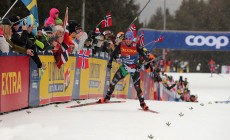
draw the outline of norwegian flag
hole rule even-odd
[[[70,49],[69,45],[70,47],[69,36],[69,31],[68,27],[69,29],[68,20],[68,6],[66,10],[65,18],[63,26],[65,30],[64,33],[64,38],[62,43],[57,45],[58,50],[57,51],[53,51],[54,53],[53,52],[56,61],[57,67],[60,69],[62,65],[63,64],[64,64],[68,61],[69,53],[67,52],[71,51],[68,49]]]
[[[144,31],[142,31],[142,33],[139,37],[139,44],[142,46],[144,46],[145,42],[144,44]]]
[[[132,31],[134,35],[134,38],[138,37],[137,36],[136,28],[135,24],[132,24],[131,27],[129,27],[128,31]]]
[[[104,20],[101,21],[101,28],[109,27],[112,26],[112,18],[110,12],[108,12],[106,16],[105,15]]]
[[[89,68],[89,64],[88,59],[90,54],[90,50],[80,50],[80,52],[78,54],[78,61],[77,68],[85,69]]]

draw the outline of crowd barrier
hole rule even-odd
[[[120,64],[113,62],[111,71],[107,67],[108,53],[99,53],[95,56],[89,58],[90,67],[87,69],[80,69],[76,67],[78,56],[76,55],[70,55],[67,63],[63,64],[59,70],[57,67],[53,55],[49,53],[41,54],[39,56],[41,60],[48,67],[43,71],[40,70],[29,56],[13,53],[6,54],[0,53],[0,85],[1,89],[0,98],[0,113],[12,111],[28,107],[35,107],[57,102],[64,102],[79,99],[97,98],[102,97],[106,94],[107,88],[115,73],[120,66]],[[177,101],[177,97],[174,93],[170,92],[161,85],[153,80],[145,71],[141,71],[140,74],[141,86],[146,100],[154,100]],[[122,80],[119,81],[114,90],[113,97],[120,98],[137,99],[136,92],[132,83],[132,79],[129,75]]]

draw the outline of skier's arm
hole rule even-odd
[[[148,61],[148,56],[146,55],[145,54],[142,48],[139,47],[139,45],[137,45],[137,50],[141,57],[141,61],[142,61],[141,63],[145,62],[144,61]]]
[[[25,30],[23,30],[21,36],[15,33],[12,35],[11,40],[13,43],[17,45],[22,47],[26,46],[27,41],[28,37],[28,32]]]
[[[113,59],[116,55],[120,53],[120,44],[114,48],[116,49],[111,53],[109,62],[108,63],[107,67],[111,67],[110,68],[112,67],[112,63]]]

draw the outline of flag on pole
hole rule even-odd
[[[89,60],[90,50],[80,50],[80,52],[78,54],[78,61],[77,68],[85,69],[89,68],[89,63],[88,60],[89,62],[88,58]]]
[[[128,32],[129,31],[133,32],[134,36],[135,39],[137,36],[136,28],[135,24],[132,24],[130,28],[129,26]]]
[[[39,23],[38,12],[37,4],[37,0],[21,0],[23,3],[34,17],[35,18],[37,23]]]
[[[145,45],[144,40],[144,31],[142,31],[141,35],[139,37],[139,43],[142,47],[143,46]]]
[[[112,26],[112,18],[110,12],[107,13],[107,14],[101,22],[101,28],[103,28]]]

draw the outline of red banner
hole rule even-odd
[[[0,88],[1,86],[0,95],[0,112],[6,112],[23,108],[28,106],[29,86],[29,57],[27,56],[0,56]]]

